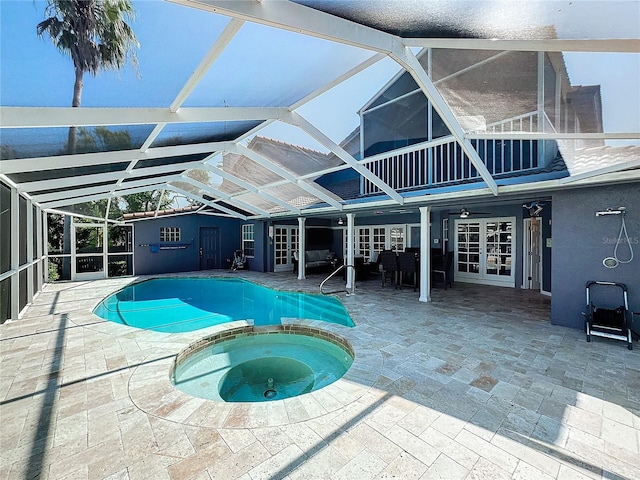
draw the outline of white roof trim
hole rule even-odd
[[[580,52],[603,52],[640,53],[640,39],[550,39],[528,40],[494,39],[434,38],[406,38],[402,40],[406,46],[413,47],[455,49],[472,49],[506,51]]]
[[[255,121],[271,119],[279,119],[282,115],[286,115],[289,109],[280,107],[195,107],[181,108],[174,112],[165,107],[132,108],[124,107],[0,107],[0,123],[3,128],[47,128],[77,126],[112,126],[180,123],[226,122],[239,121]]]

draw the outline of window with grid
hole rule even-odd
[[[180,227],[160,227],[160,242],[180,242]]]
[[[370,228],[360,228],[358,232],[358,238],[357,242],[358,246],[358,250],[356,253],[363,256],[367,262],[370,257],[371,253],[370,244]]]
[[[374,227],[373,230],[373,251],[380,252],[386,249],[386,229],[383,227]]]
[[[405,245],[404,227],[397,226],[390,228],[390,240],[391,250],[396,251],[404,251]]]
[[[249,257],[253,257],[255,252],[254,231],[254,224],[246,224],[242,226],[242,248],[244,255]]]

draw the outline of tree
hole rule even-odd
[[[139,45],[136,36],[127,22],[136,16],[130,0],[47,0],[47,6],[45,10],[45,20],[37,24],[37,34],[41,37],[48,34],[54,44],[62,53],[71,57],[75,72],[75,78],[72,107],[80,107],[84,74],[88,72],[95,76],[99,70],[120,69],[129,61],[136,67],[137,61],[135,50]],[[70,127],[67,144],[67,153],[75,154],[76,144],[76,127]]]
[[[122,196],[121,199],[124,205],[122,209],[123,213],[146,212],[157,209],[155,208],[164,209],[169,208],[173,200],[172,196],[167,192],[163,192],[159,190],[155,190]]]

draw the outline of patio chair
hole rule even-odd
[[[404,285],[406,281],[406,276],[410,277],[412,281],[413,291],[416,291],[418,281],[417,276],[418,269],[417,266],[417,258],[415,253],[411,252],[402,252],[398,254],[399,284]]]
[[[454,252],[450,251],[449,250],[443,258],[439,265],[434,265],[431,271],[433,278],[440,276],[442,277],[444,288],[446,291],[447,285],[452,288],[452,279],[451,270],[453,262],[453,258]]]
[[[248,267],[247,261],[245,256],[243,250],[235,250],[231,268],[232,271],[235,271],[245,269]]]
[[[388,279],[397,286],[398,266],[396,253],[390,250],[385,250],[381,252],[380,251],[379,260],[382,267],[382,287],[384,287],[387,279]]]

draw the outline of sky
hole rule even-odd
[[[286,105],[373,54],[365,51],[254,24],[246,23],[232,43],[207,73],[183,106],[259,106]],[[132,25],[141,44],[137,54],[139,62],[138,72],[129,67],[119,71],[100,72],[96,77],[85,75],[82,106],[155,107],[169,105],[228,22],[228,18],[157,0],[133,1],[137,16]],[[70,106],[73,87],[73,68],[71,60],[58,52],[49,39],[36,37],[36,26],[44,17],[45,2],[28,0],[0,0],[0,104],[4,106]],[[565,58],[572,83],[580,85],[600,84],[602,89],[605,131],[640,132],[640,54],[566,54]],[[357,112],[400,68],[392,60],[386,59],[300,109],[300,113],[326,133],[334,142],[341,142],[358,124]],[[259,134],[322,150],[326,150],[299,130],[278,123],[267,128]],[[0,133],[7,142],[10,132]],[[54,135],[64,136],[62,129]],[[273,87],[284,84],[284,89]]]

